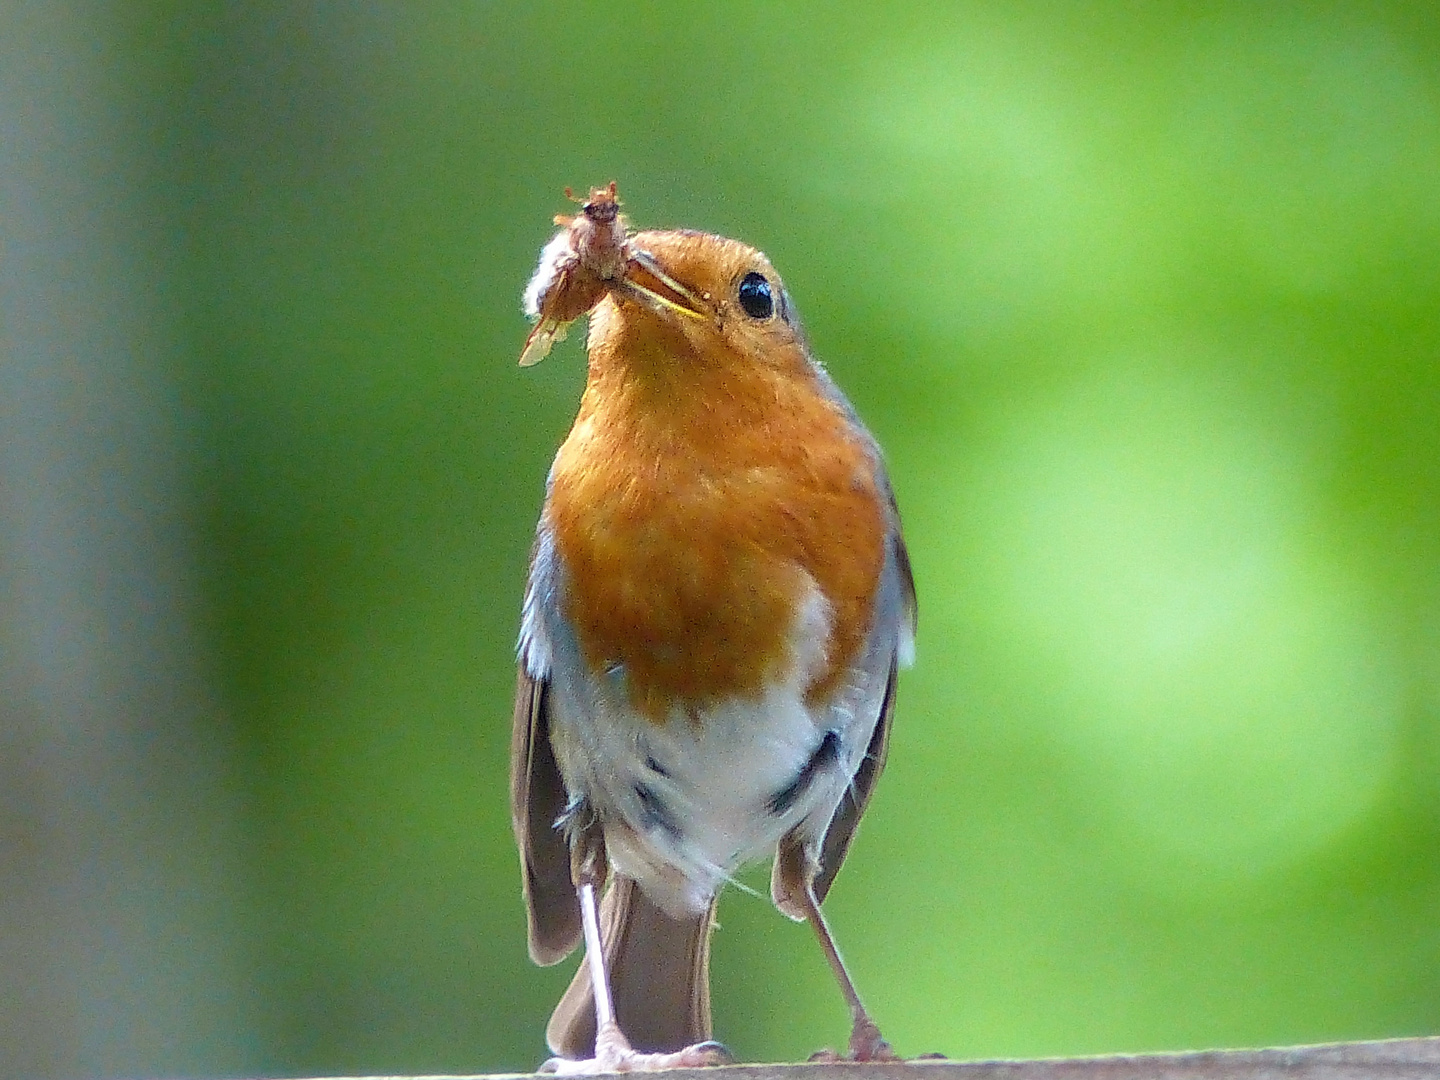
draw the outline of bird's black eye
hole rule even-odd
[[[762,274],[752,271],[741,280],[738,289],[738,298],[740,305],[747,315],[758,320],[769,319],[773,313],[774,305],[771,285]]]

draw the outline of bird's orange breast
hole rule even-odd
[[[545,516],[565,572],[562,604],[592,671],[622,666],[632,703],[658,723],[676,706],[695,714],[711,703],[738,696],[758,696],[793,668],[797,610],[814,584],[828,603],[831,618],[824,670],[805,690],[813,701],[832,691],[869,631],[889,526],[869,449],[799,352],[784,363],[689,362],[674,355],[681,343],[646,330],[639,337],[612,321],[612,332],[592,348],[589,380],[579,415],[555,462]],[[617,318],[613,299],[596,312],[597,323]]]

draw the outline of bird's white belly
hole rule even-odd
[[[793,660],[788,675],[759,698],[728,700],[690,716],[677,707],[663,724],[641,716],[631,706],[622,671],[575,680],[555,679],[551,738],[571,799],[582,798],[603,825],[610,862],[618,872],[634,879],[654,902],[676,915],[701,910],[741,865],[770,855],[779,839],[799,824],[818,842],[863,758],[883,700],[886,679],[854,667],[828,702],[811,707],[803,692],[822,668],[829,635],[829,609],[815,588],[792,628]]]

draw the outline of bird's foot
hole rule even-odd
[[[902,1060],[882,1037],[877,1025],[866,1015],[856,1019],[849,1041],[849,1053],[843,1056],[827,1049],[816,1052],[809,1058],[809,1062],[824,1063],[849,1062],[868,1063],[894,1063]]]
[[[651,1072],[679,1068],[703,1067],[734,1064],[734,1058],[723,1044],[712,1040],[694,1044],[676,1051],[661,1053],[635,1051],[618,1027],[612,1024],[603,1028],[596,1038],[596,1057],[586,1060],[575,1060],[556,1057],[548,1060],[540,1067],[539,1072],[567,1076],[604,1073]]]

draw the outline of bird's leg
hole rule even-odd
[[[813,886],[814,874],[810,859],[797,839],[792,836],[782,840],[777,853],[776,886],[784,890],[782,909],[793,909],[805,919],[813,929],[821,949],[834,975],[851,1013],[852,1023],[848,1060],[863,1062],[896,1061],[900,1059],[885,1040],[864,1006],[836,945],[815,895]],[[829,1051],[820,1051],[811,1060],[838,1060],[838,1056]],[[777,888],[777,904],[782,900]]]
[[[545,1062],[539,1071],[564,1075],[585,1075],[610,1072],[657,1071],[675,1068],[699,1067],[734,1063],[728,1050],[718,1042],[703,1042],[668,1053],[636,1052],[616,1021],[601,934],[596,890],[603,882],[605,864],[603,838],[592,844],[583,837],[577,843],[586,847],[572,853],[572,873],[575,880],[581,911],[586,963],[590,974],[596,1013],[595,1057],[586,1061],[554,1057]]]
[[[881,1035],[878,1027],[862,1003],[857,990],[839,952],[821,909],[814,896],[813,887],[807,881],[799,898],[807,920],[813,928],[822,951],[833,972],[852,1016],[852,1030],[849,1042],[849,1060],[866,1062],[900,1060]]]

